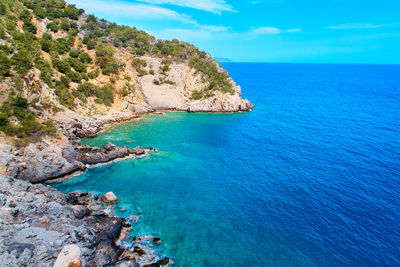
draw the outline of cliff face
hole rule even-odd
[[[67,5],[63,0],[45,1],[1,0],[0,5],[0,149],[0,173],[6,173],[12,176],[36,182],[58,177],[86,167],[76,158],[79,153],[74,142],[75,138],[95,136],[102,127],[109,123],[132,119],[142,114],[159,110],[172,110],[194,112],[228,112],[251,111],[253,107],[250,102],[241,97],[241,88],[231,79],[226,71],[209,55],[190,44],[176,40],[169,41],[156,39],[146,33],[135,28],[117,25],[90,15],[72,5]],[[123,152],[120,157],[126,156]]]

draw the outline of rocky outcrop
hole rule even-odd
[[[101,148],[99,147],[83,146],[76,143],[59,143],[55,144],[47,140],[37,144],[31,144],[22,150],[21,154],[17,151],[12,155],[10,149],[6,157],[7,161],[6,170],[8,175],[35,183],[42,182],[62,177],[73,173],[77,171],[85,171],[88,165],[92,165],[110,162],[117,159],[121,159],[129,157],[138,157],[142,156],[146,153],[145,149],[138,147],[132,149],[126,146],[117,146],[110,143],[105,145]]]
[[[113,206],[104,206],[98,210],[93,208],[102,204],[99,197],[90,197],[88,193],[74,192],[67,195],[61,193],[51,187],[38,184],[34,185],[29,182],[15,179],[7,176],[0,175],[0,261],[2,266],[57,266],[61,262],[68,262],[82,266],[167,266],[172,262],[167,258],[160,258],[154,251],[148,252],[149,247],[139,244],[144,247],[144,252],[133,249],[124,249],[117,244],[123,230],[130,227],[130,223],[122,217],[108,216],[105,211]]]
[[[195,112],[230,112],[251,111],[254,107],[247,99],[243,99],[241,95],[241,87],[237,85],[230,77],[229,81],[232,85],[233,89],[233,93],[224,93],[218,90],[214,90],[212,96],[202,98],[194,101],[191,97],[194,90],[201,91],[207,86],[207,81],[202,80],[202,76],[186,63],[173,63],[167,74],[167,78],[171,83],[154,84],[154,80],[161,79],[162,74],[148,75],[139,78],[137,88],[144,95],[144,102],[154,110],[173,110]],[[148,56],[145,56],[141,58],[146,61],[148,65],[156,69],[160,68],[162,59]],[[225,72],[220,65],[219,67],[220,72]]]

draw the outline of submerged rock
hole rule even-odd
[[[108,193],[104,194],[103,198],[103,202],[108,203],[116,203],[118,200],[114,193],[110,191],[111,192],[106,192]]]

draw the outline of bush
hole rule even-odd
[[[59,26],[55,23],[53,22],[51,22],[47,24],[46,27],[48,29],[54,32],[57,32],[59,30]]]
[[[30,21],[26,21],[25,23],[24,21],[23,30],[26,31],[27,31],[31,33],[35,34],[37,33],[37,29],[35,25],[31,22]]]
[[[11,61],[8,57],[6,53],[4,51],[0,51],[0,77],[5,77],[10,75]]]
[[[201,91],[197,90],[193,90],[192,93],[191,97],[189,98],[192,100],[199,100],[203,98],[203,93]]]
[[[70,41],[64,38],[58,38],[60,39],[56,39],[55,44],[55,48],[57,52],[61,55],[66,53],[70,51],[70,47],[71,45]]]
[[[51,67],[50,62],[39,57],[38,56],[35,60],[35,66],[41,71],[40,78],[41,80],[51,87],[52,87],[52,78],[53,72]]]
[[[114,101],[114,97],[112,88],[108,86],[101,86],[103,87],[98,87],[96,88],[94,93],[97,98],[95,99],[96,103],[102,103],[106,105],[107,106],[111,106]]]
[[[0,3],[0,15],[6,15],[7,9],[6,10],[6,5],[4,3]]]
[[[30,10],[25,9],[21,11],[20,15],[20,19],[25,22],[30,21],[31,21],[32,17],[32,14],[28,11]]]
[[[67,60],[62,60],[56,59],[53,63],[54,67],[60,72],[62,73],[66,73],[66,72],[70,71],[70,66],[69,62],[65,61]]]
[[[80,59],[82,63],[91,63],[92,61],[92,59],[88,53],[85,52],[79,55],[79,59]]]
[[[8,115],[4,113],[0,113],[0,126],[5,126],[9,124],[9,117]]]
[[[87,49],[91,50],[95,48],[97,44],[95,41],[91,40],[89,41],[88,41],[87,45]]]
[[[55,124],[53,120],[49,119],[50,120],[47,120],[41,124],[40,132],[41,134],[50,135],[55,135],[57,132],[57,128],[56,130]]]
[[[69,88],[71,81],[71,79],[64,75],[63,75],[60,77],[60,81],[61,83],[64,87]]]
[[[113,52],[112,48],[104,44],[99,44],[96,48],[96,62],[100,67],[104,75],[117,74],[118,74],[119,70],[119,65],[117,61],[113,58]]]
[[[60,29],[61,29],[67,32],[70,28],[70,24],[68,20],[63,20],[60,25]]]
[[[24,49],[20,49],[16,54],[12,56],[11,61],[14,66],[14,70],[20,74],[22,75],[26,75],[26,74],[31,67],[32,65],[32,56],[27,49],[23,48]]]
[[[66,72],[66,76],[70,79],[71,79],[72,82],[80,83],[82,78],[80,74],[76,72],[74,72],[70,70]]]
[[[74,58],[78,58],[80,54],[80,50],[78,49],[72,49],[69,54],[70,56],[70,57]]]
[[[74,99],[74,97],[67,88],[61,85],[59,86],[57,86],[55,91],[59,101],[62,105],[69,107],[73,107]]]
[[[46,17],[46,13],[44,9],[38,5],[36,5],[33,11],[34,14],[37,18],[42,19]]]
[[[71,57],[67,59],[70,65],[71,66],[76,70],[74,71],[81,72],[86,72],[86,68],[87,68],[85,64],[83,64],[80,60],[76,58]]]
[[[40,43],[41,45],[41,49],[46,52],[49,53],[50,53],[50,52],[53,48],[53,42],[50,40],[42,39]]]
[[[94,79],[98,77],[100,73],[99,69],[98,68],[88,73],[88,77],[91,79]]]
[[[84,44],[88,44],[89,40],[90,42],[90,37],[87,35],[85,35],[82,40],[83,45]]]
[[[78,86],[77,91],[78,91],[84,94],[86,97],[93,96],[97,87],[93,84],[88,82],[84,82]]]

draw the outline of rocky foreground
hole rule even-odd
[[[112,202],[116,201],[112,193],[103,197],[94,196],[81,192],[74,192],[67,194],[62,194],[52,187],[39,184],[34,184],[7,176],[0,175],[0,260],[1,266],[65,266],[73,267],[78,266],[167,266],[172,262],[167,258],[160,258],[151,248],[160,244],[160,239],[152,236],[135,237],[130,245],[126,240],[130,229],[137,219],[134,215],[129,221],[121,217],[112,216]]]

